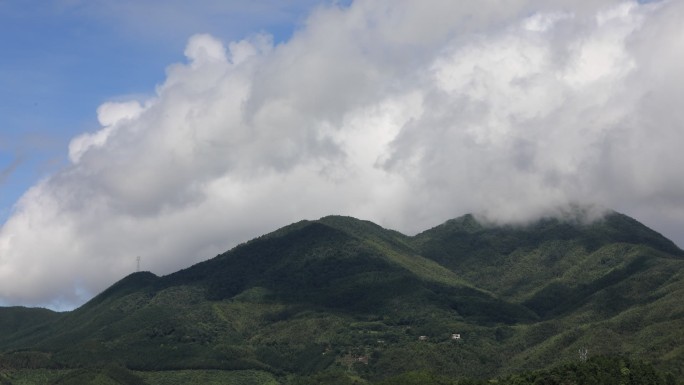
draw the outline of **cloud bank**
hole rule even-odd
[[[679,165],[684,164],[684,111],[679,105],[684,95],[684,7],[684,2],[544,1],[477,2],[358,0],[347,6],[317,8],[289,41],[275,45],[269,35],[257,34],[240,41],[224,42],[204,33],[190,37],[185,52],[188,61],[171,65],[152,99],[105,103],[97,110],[101,128],[74,138],[69,147],[70,166],[27,190],[0,231],[0,303],[72,308],[136,268],[136,256],[142,256],[142,268],[162,275],[213,256],[245,240],[297,220],[332,214],[354,215],[410,234],[469,211],[499,222],[523,221],[552,213],[575,202],[619,209],[673,231],[684,223],[684,181]]]

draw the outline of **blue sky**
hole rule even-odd
[[[484,222],[524,224],[544,216],[564,217],[572,207],[583,206],[589,219],[599,219],[609,208],[631,215],[683,246],[684,237],[684,179],[681,174],[684,115],[680,106],[684,96],[684,1],[575,0],[542,0],[457,2],[449,0],[299,0],[287,1],[165,0],[0,0],[0,301],[0,305],[27,305],[69,310],[136,269],[136,256],[142,256],[141,269],[163,275],[202,261],[250,239],[296,221],[333,214],[352,215],[410,235],[469,212]]]
[[[18,198],[39,179],[50,175],[66,165],[68,142],[78,134],[98,129],[96,110],[99,105],[107,101],[133,97],[144,98],[154,93],[155,86],[163,81],[168,64],[185,60],[182,53],[188,37],[196,33],[209,33],[227,41],[238,40],[255,33],[265,31],[274,36],[276,42],[286,40],[301,24],[311,9],[327,2],[319,0],[260,1],[218,1],[208,0],[192,2],[175,1],[163,2],[166,6],[161,8],[159,1],[135,1],[1,0],[0,5],[0,46],[3,52],[0,67],[0,209],[0,221],[4,221]]]

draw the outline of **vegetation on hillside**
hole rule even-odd
[[[162,278],[145,271],[127,276],[73,312],[55,313],[42,309],[0,308],[0,385],[43,374],[48,383],[122,383],[171,384],[194,378],[203,383],[246,383],[248,377],[256,384],[347,384],[433,383],[465,384],[499,377],[498,384],[575,383],[546,369],[563,362],[577,362],[577,350],[586,347],[594,358],[584,363],[561,366],[563,373],[601,372],[619,364],[635,377],[645,368],[671,373],[647,384],[684,377],[684,307],[679,299],[684,295],[684,254],[670,241],[628,217],[613,212],[598,222],[546,219],[524,226],[497,226],[480,223],[472,216],[461,217],[412,237],[349,217],[327,217],[317,221],[301,221],[246,243],[211,259]]]

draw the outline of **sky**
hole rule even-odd
[[[333,214],[352,215],[411,235],[468,212],[492,223],[524,223],[545,216],[561,216],[577,204],[599,213],[611,208],[634,217],[684,246],[684,152],[679,148],[684,141],[684,71],[684,1],[563,0],[530,0],[459,2],[443,0],[333,0],[252,1],[61,0],[41,1],[0,0],[0,305],[42,306],[58,310],[72,309],[134,270],[139,255],[142,269],[162,276],[212,257],[240,243],[293,222]]]

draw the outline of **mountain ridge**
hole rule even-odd
[[[276,376],[309,374],[345,368],[353,375],[368,379],[396,375],[408,370],[434,369],[445,375],[470,376],[511,373],[515,369],[537,369],[574,357],[578,346],[588,345],[597,353],[640,354],[666,370],[681,370],[684,354],[677,344],[684,341],[683,306],[676,301],[684,292],[684,252],[666,238],[629,217],[613,212],[597,222],[565,221],[547,218],[524,226],[482,224],[473,215],[460,216],[411,237],[353,217],[331,216],[297,222],[249,241],[210,259],[162,277],[142,271],[123,278],[74,311],[63,313],[44,313],[44,318],[0,330],[0,363],[20,350],[48,354],[50,365],[67,368],[100,365],[114,360],[135,370],[255,370]],[[465,337],[456,346],[450,338],[455,332]],[[17,310],[0,307],[0,314],[21,313]],[[669,342],[648,337],[655,334],[668,336]],[[421,351],[421,359],[406,359]],[[361,357],[361,367],[349,361]]]

